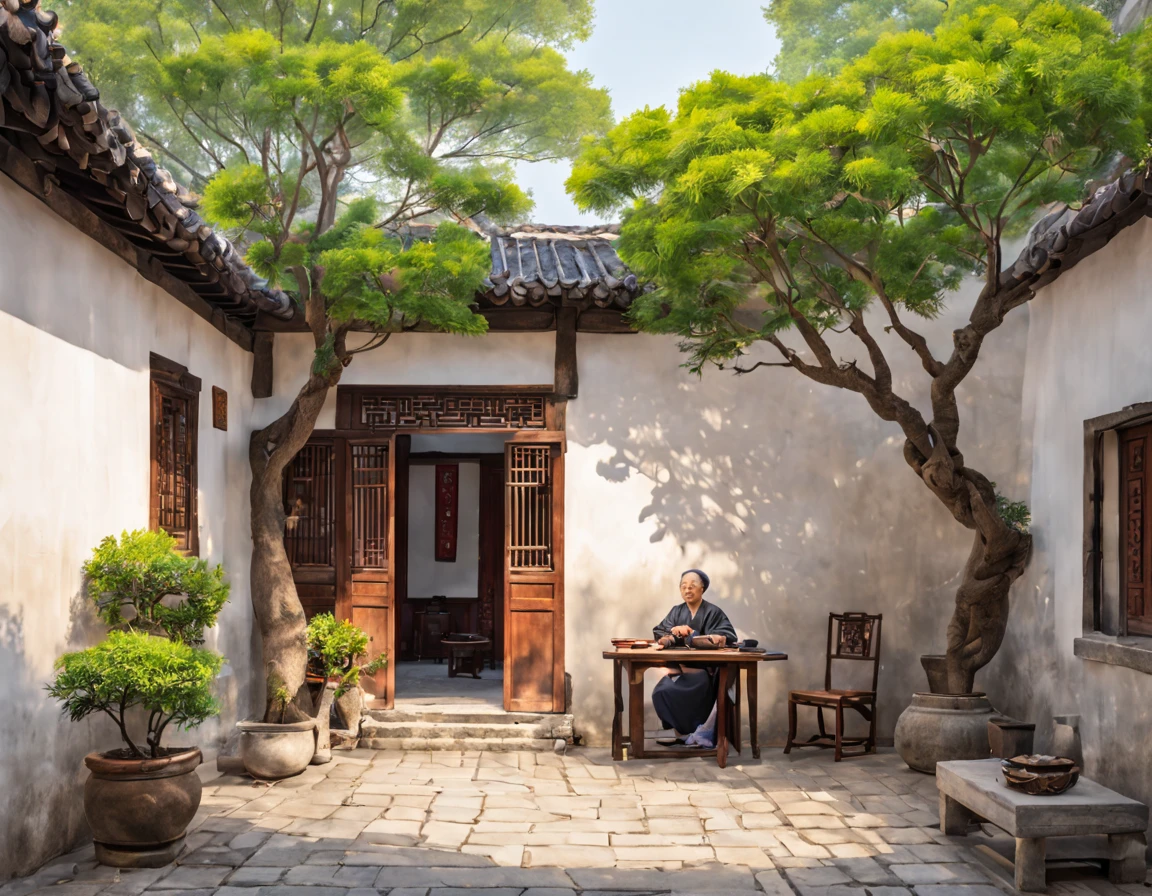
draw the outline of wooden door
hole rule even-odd
[[[284,542],[299,597],[307,616],[334,611],[339,589],[340,569],[344,548],[339,522],[344,510],[344,445],[331,438],[312,438],[287,466],[284,481],[285,534]]]
[[[347,574],[341,588],[337,603],[337,616],[350,620],[368,634],[370,654],[387,653],[389,661],[385,669],[375,675],[362,678],[361,684],[375,708],[390,708],[394,705],[395,675],[395,594],[396,546],[395,527],[397,480],[402,466],[406,472],[409,436],[389,439],[349,440],[346,447],[345,528],[348,534]]]
[[[1125,634],[1152,635],[1152,537],[1149,532],[1150,521],[1147,511],[1150,480],[1149,468],[1152,464],[1152,425],[1144,425],[1119,432],[1120,458],[1120,510],[1122,555],[1121,560],[1121,590],[1125,622]]]
[[[564,504],[563,472],[564,434],[556,432],[518,433],[505,445],[505,627],[504,704],[507,711],[563,712],[565,708],[564,666],[563,532]]]

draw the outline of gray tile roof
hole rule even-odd
[[[493,271],[484,283],[482,298],[494,306],[539,306],[549,303],[625,310],[642,290],[637,278],[620,259],[612,244],[619,230],[615,227],[599,227],[587,228],[526,225],[489,233]]]
[[[1152,190],[1152,162],[1144,167],[1128,171],[1095,191],[1090,199],[1077,209],[1064,206],[1050,213],[1032,228],[1026,246],[1011,266],[1001,273],[1001,288],[1026,287],[1037,289],[1053,281],[1062,273],[1105,245],[1118,233],[1152,212],[1150,197]]]
[[[56,39],[57,16],[40,8],[38,0],[0,0],[0,140],[6,140],[35,163],[41,181],[54,184],[75,198],[137,246],[154,256],[164,268],[212,305],[242,323],[251,324],[260,310],[285,319],[292,316],[292,301],[283,291],[272,289],[250,269],[234,246],[194,211],[196,200],[155,162],[117,112],[102,106],[99,92]]]

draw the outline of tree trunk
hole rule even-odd
[[[978,530],[974,535],[972,548],[962,574],[962,581],[956,593],[954,614],[948,626],[946,660],[948,691],[953,694],[967,694],[973,692],[975,673],[989,663],[1000,647],[1006,632],[1009,613],[1009,592],[1012,584],[1024,571],[1031,550],[1032,536],[1006,525],[989,540]]]
[[[946,660],[948,691],[952,694],[972,693],[976,672],[991,661],[1003,641],[1009,616],[1009,591],[1013,582],[1023,573],[1030,557],[1032,542],[1031,535],[1016,528],[999,515],[994,485],[983,474],[965,465],[963,455],[956,449],[951,449],[935,429],[931,456],[922,455],[910,438],[905,444],[905,459],[926,485],[949,510],[957,521],[973,532],[973,544],[956,594],[954,614],[948,626]]]
[[[298,596],[283,539],[285,520],[282,488],[284,470],[308,440],[330,388],[338,383],[343,367],[338,361],[325,373],[313,373],[301,389],[288,412],[250,438],[252,482],[250,493],[253,551],[251,567],[251,598],[261,635],[266,681],[265,722],[300,721],[311,716],[305,680],[307,657],[306,618]]]

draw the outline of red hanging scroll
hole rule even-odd
[[[437,464],[435,468],[435,533],[436,537],[435,560],[439,562],[452,562],[456,561],[458,526],[458,500],[459,466],[455,464]]]

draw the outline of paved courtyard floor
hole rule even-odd
[[[40,892],[68,896],[446,896],[573,896],[574,892],[606,894],[720,893],[794,896],[996,896],[1013,891],[1001,857],[1011,842],[978,829],[965,838],[946,837],[938,831],[935,779],[909,771],[891,751],[836,764],[826,752],[784,756],[773,748],[762,761],[734,762],[724,771],[707,759],[613,763],[605,750],[576,748],[567,754],[355,751],[335,754],[333,762],[271,785],[204,769],[204,800],[180,860],[164,869],[120,871],[95,864],[91,846],[54,861],[34,875],[0,886],[0,896]],[[1049,892],[1059,896],[1150,896],[1145,885],[1112,887],[1096,868],[1051,869]]]

